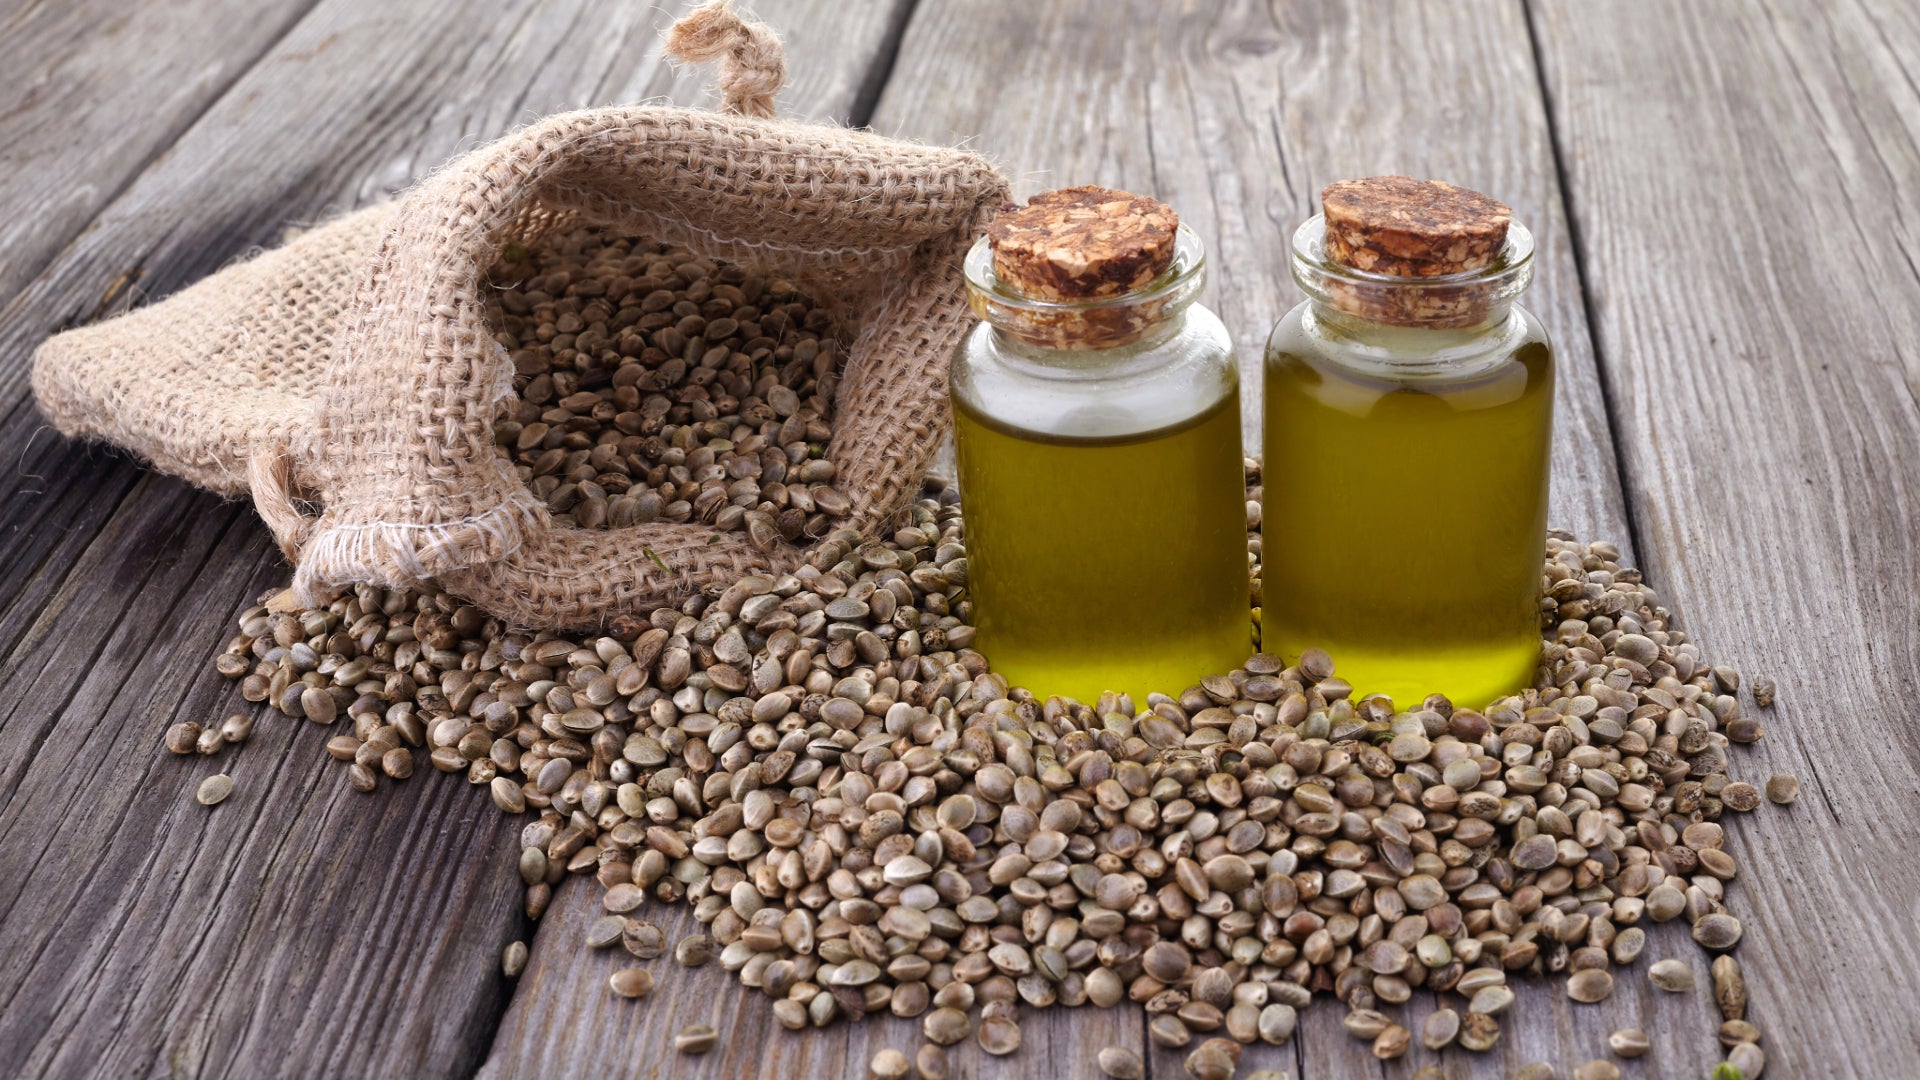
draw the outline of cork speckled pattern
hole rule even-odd
[[[1492,264],[1505,242],[1511,215],[1510,207],[1484,194],[1441,181],[1399,176],[1379,176],[1356,180],[1342,180],[1324,187],[1322,194],[1328,256],[1336,262],[1364,272],[1397,277],[1436,277],[1483,269]]]
[[[995,217],[988,229],[995,272],[1001,281],[1033,300],[1067,302],[1117,296],[1147,285],[1172,265],[1179,217],[1169,206],[1154,199],[1105,188],[1082,186],[1035,194],[1024,206],[1009,207]]]

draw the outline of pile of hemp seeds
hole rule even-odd
[[[358,586],[314,610],[249,609],[216,666],[251,701],[342,730],[326,744],[357,791],[410,777],[417,757],[486,789],[500,811],[526,818],[518,867],[535,920],[568,873],[596,876],[607,914],[590,926],[587,945],[694,967],[718,960],[795,1031],[880,1012],[921,1019],[925,1045],[877,1053],[868,1071],[883,1080],[950,1075],[945,1048],[972,1037],[990,1055],[1020,1048],[1020,1007],[1144,1004],[1155,1045],[1182,1048],[1194,1080],[1233,1078],[1249,1044],[1285,1044],[1315,994],[1343,1002],[1347,1029],[1384,1061],[1422,1047],[1491,1050],[1514,1001],[1509,976],[1560,974],[1573,1001],[1600,1003],[1647,949],[1643,923],[1685,919],[1708,952],[1726,1059],[1714,1080],[1755,1080],[1765,1065],[1734,950],[1743,932],[1725,897],[1737,870],[1720,821],[1798,795],[1791,776],[1757,787],[1728,777],[1728,749],[1763,735],[1739,702],[1740,675],[1708,661],[1613,546],[1552,533],[1544,556],[1541,685],[1480,710],[1357,695],[1318,649],[1291,666],[1265,653],[1174,695],[1040,700],[996,675],[973,644],[959,493],[933,482],[887,538],[835,527],[848,505],[825,458],[837,351],[829,317],[790,286],[655,244],[576,235],[532,252],[509,248],[495,272],[494,321],[516,365],[519,398],[498,430],[501,450],[562,523],[587,528],[695,520],[769,544],[822,536],[794,574],[751,577],[589,636],[517,632],[449,594]],[[168,749],[213,754],[251,733],[249,716],[173,726]],[[707,931],[673,943],[640,913],[646,901],[687,902]],[[1258,626],[1259,473],[1247,462],[1251,613]],[[1414,1033],[1391,1015],[1417,988],[1440,993],[1442,1005]],[[1692,967],[1669,957],[1646,968],[1661,991],[1693,992]],[[1144,1076],[1140,1054],[1116,1045],[1096,1062],[1114,1080]],[[656,976],[638,964],[612,972],[612,993],[643,999]],[[1611,1058],[1645,1054],[1646,1034],[1622,1029],[1607,1040]],[[689,1055],[715,1046],[713,1028],[693,1024],[674,1040]],[[233,791],[224,774],[203,782],[199,801],[215,805]],[[1573,1070],[1577,1080],[1620,1076],[1604,1056]],[[513,942],[502,965],[517,976],[528,950]],[[1753,702],[1770,705],[1772,684],[1754,679]],[[1557,1075],[1539,1062],[1515,1074],[1533,1080]]]
[[[556,526],[599,529],[663,522],[706,524],[717,531],[744,530],[759,550],[824,535],[852,504],[834,484],[836,465],[826,458],[841,349],[830,311],[788,282],[702,258],[670,245],[578,229],[531,248],[511,244],[490,273],[488,320],[514,364],[517,396],[495,431],[496,441],[521,478],[552,512]]]

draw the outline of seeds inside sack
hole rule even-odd
[[[851,508],[825,450],[832,435],[833,399],[842,344],[829,311],[785,280],[697,256],[682,248],[585,228],[528,246],[509,245],[490,274],[489,321],[514,362],[516,395],[495,427],[496,441],[519,475],[564,526],[602,530],[656,522],[699,523],[720,530],[744,530],[761,549],[822,536]]]

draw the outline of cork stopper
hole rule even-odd
[[[1507,205],[1480,193],[1442,182],[1401,176],[1382,176],[1334,183],[1323,189],[1322,200],[1326,223],[1326,249],[1329,260],[1366,272],[1399,277],[1433,277],[1486,269],[1503,250],[1512,213]]]
[[[1480,193],[1438,181],[1399,176],[1381,176],[1333,183],[1323,190],[1324,258],[1330,264],[1377,277],[1373,280],[1332,280],[1327,287],[1332,300],[1342,311],[1377,322],[1405,326],[1462,327],[1474,325],[1487,317],[1500,283],[1474,279],[1423,286],[1422,280],[1475,274],[1493,267],[1506,248],[1512,217],[1509,206]],[[1404,279],[1405,285],[1376,283],[1378,278]]]
[[[987,235],[993,254],[994,272],[1001,282],[1029,299],[1067,303],[1119,296],[1146,286],[1167,270],[1175,256],[1178,217],[1170,207],[1152,198],[1092,185],[1050,191],[1033,196],[1025,206],[1010,207],[993,220]]]

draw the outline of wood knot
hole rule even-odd
[[[778,36],[764,24],[743,19],[733,10],[729,0],[712,0],[685,15],[670,28],[665,37],[664,50],[670,59],[691,64],[719,59],[718,84],[725,111],[750,117],[769,118],[775,116],[775,96],[784,82],[786,72],[783,46]]]

